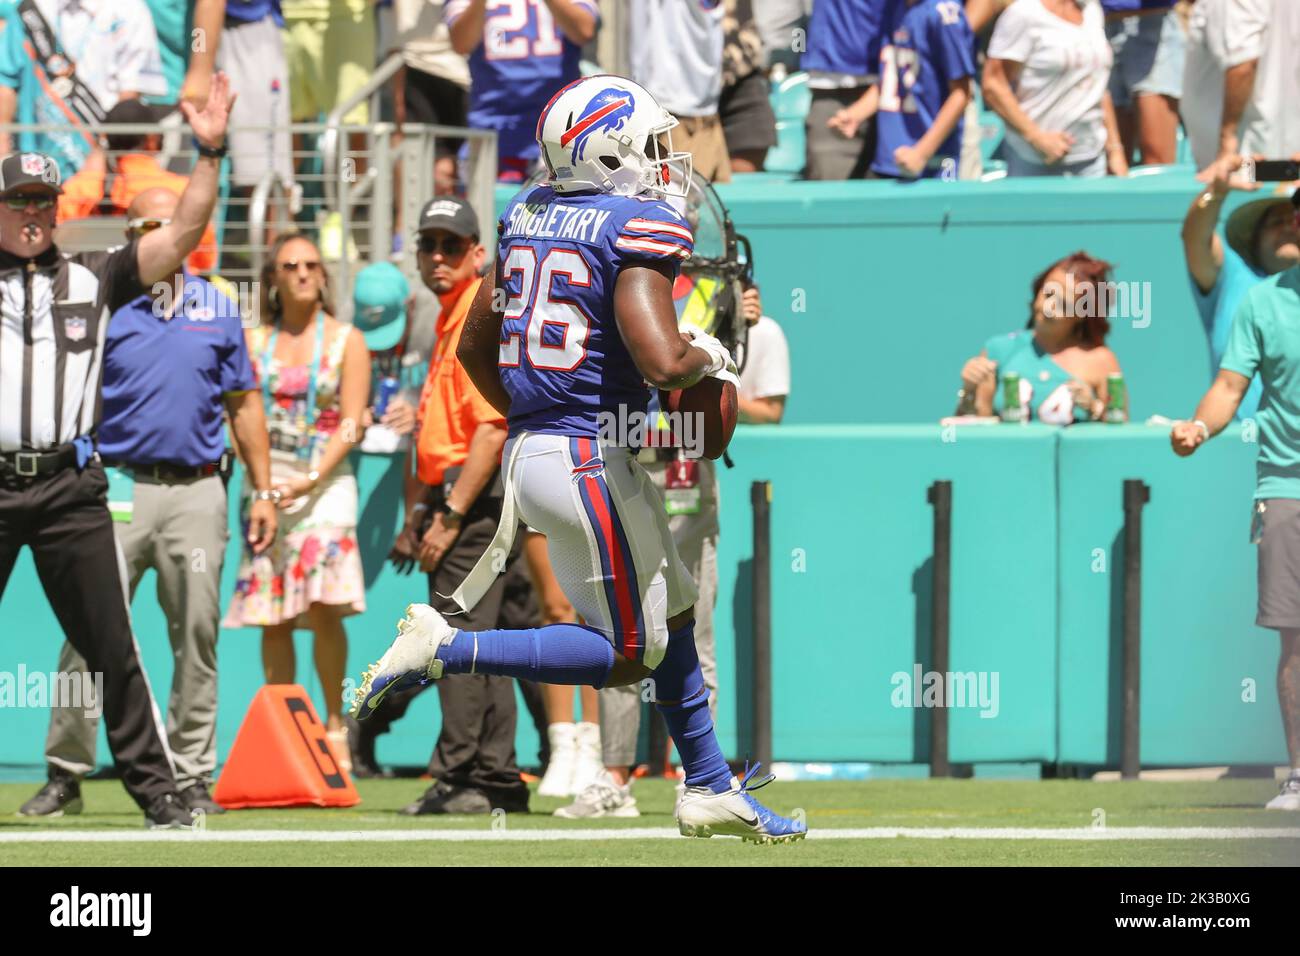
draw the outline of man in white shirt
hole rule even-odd
[[[745,362],[740,378],[739,405],[739,418],[741,422],[753,424],[779,424],[783,416],[786,397],[790,390],[790,369],[788,344],[782,329],[776,321],[762,314],[762,304],[757,286],[744,290],[742,308],[749,330]]]
[[[1198,0],[1191,12],[1181,113],[1197,169],[1204,169],[1218,158],[1234,154],[1281,159],[1300,151],[1300,55],[1300,4],[1290,0]]]

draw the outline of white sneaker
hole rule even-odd
[[[792,842],[806,837],[807,825],[801,820],[785,818],[767,809],[752,796],[751,791],[772,782],[772,775],[752,787],[748,783],[757,772],[759,764],[747,770],[741,780],[732,779],[732,789],[720,794],[703,787],[686,786],[676,805],[675,814],[682,836],[709,837],[716,835],[735,835],[748,842],[770,843]]]
[[[580,794],[600,777],[604,768],[599,724],[584,721],[575,724],[576,758],[573,770],[572,794]]]
[[[574,773],[577,756],[576,725],[570,722],[556,722],[548,725],[547,731],[550,748],[550,760],[537,791],[541,797],[569,797],[580,791],[574,785]]]
[[[608,772],[602,768],[600,776],[579,794],[572,804],[554,811],[555,816],[568,819],[587,819],[603,817],[634,818],[641,815],[631,794],[631,785],[620,786]]]
[[[1282,784],[1281,792],[1265,805],[1267,809],[1280,810],[1300,811],[1300,771],[1293,770]]]
[[[402,687],[438,679],[443,675],[443,665],[434,655],[440,647],[451,641],[457,631],[436,611],[426,604],[412,604],[407,607],[405,617],[398,622],[398,636],[379,661],[366,670],[355,694],[352,714],[360,721],[371,715],[386,693],[395,686]]]

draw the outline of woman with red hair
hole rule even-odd
[[[1005,395],[999,383],[1006,373],[1018,374],[1022,420],[1036,420],[1051,424],[1101,420],[1109,400],[1107,376],[1120,373],[1119,361],[1104,341],[1110,327],[1108,318],[1114,299],[1110,264],[1079,251],[1058,260],[1034,279],[1030,321],[1025,330],[997,336],[989,340],[979,354],[964,365],[957,414],[995,415],[1003,411]],[[1127,419],[1127,395],[1123,414]]]

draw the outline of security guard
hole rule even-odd
[[[62,255],[53,243],[56,198],[62,189],[55,160],[38,153],[15,153],[0,160],[0,594],[24,545],[32,547],[37,573],[67,638],[95,675],[102,674],[102,705],[109,743],[127,790],[143,810],[150,828],[188,828],[192,818],[177,794],[171,759],[131,630],[125,584],[107,501],[108,481],[93,446],[100,413],[101,360],[109,316],[123,304],[171,276],[198,243],[214,207],[231,98],[228,79],[218,73],[203,111],[182,103],[200,155],[171,222],[113,250]]]

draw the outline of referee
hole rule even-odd
[[[203,111],[182,103],[200,155],[172,222],[112,250],[64,255],[53,244],[56,196],[62,191],[56,161],[39,153],[11,154],[0,161],[0,594],[24,545],[31,546],[41,583],[69,642],[103,680],[103,712],[109,744],[127,790],[143,810],[150,828],[187,828],[192,817],[177,795],[171,758],[131,630],[121,563],[106,497],[109,484],[93,447],[100,411],[101,360],[109,316],[123,304],[173,275],[198,242],[213,211],[231,96],[227,77],[218,73]]]

